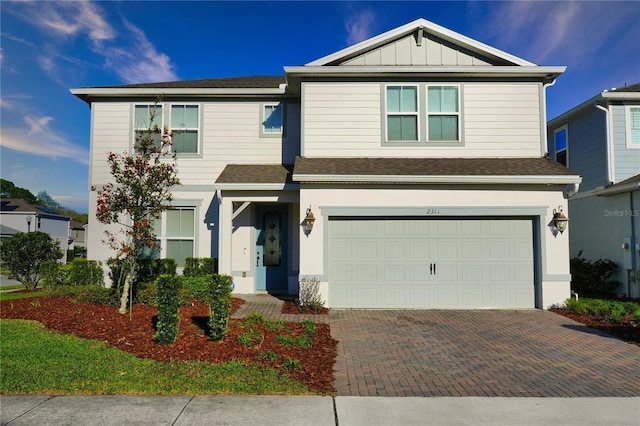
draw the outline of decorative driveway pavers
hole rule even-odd
[[[257,310],[266,317],[295,321],[309,319],[330,324],[332,336],[339,341],[335,372],[335,383],[338,396],[469,396],[492,397],[640,397],[640,348],[551,312],[539,310],[473,310],[453,311],[431,310],[331,310],[329,315],[281,315],[282,301],[267,295],[240,295],[247,303],[233,315],[238,318]]]
[[[515,397],[589,397],[640,396],[640,348],[551,312],[538,310],[506,311],[477,310],[469,311],[396,311],[331,310],[329,317],[332,335],[340,342],[335,370],[337,394],[341,396],[488,396]]]

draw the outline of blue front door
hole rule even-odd
[[[260,205],[257,210],[256,227],[256,290],[279,293],[286,292],[288,287],[287,282],[288,259],[287,252],[287,242],[288,210],[286,205]]]

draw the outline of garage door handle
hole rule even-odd
[[[433,273],[435,276],[436,272],[436,263],[434,263],[433,266]]]
[[[430,263],[430,275],[434,274],[433,273],[433,263]]]

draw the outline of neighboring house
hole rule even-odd
[[[30,204],[20,199],[8,198],[0,198],[0,221],[2,224],[2,234],[3,238],[8,237],[13,233],[24,232],[22,233],[38,231],[49,234],[52,239],[57,240],[60,244],[60,248],[64,254],[68,248],[69,242],[69,228],[70,218],[61,215],[53,210],[40,206]]]
[[[136,130],[147,126],[149,110],[160,93],[164,100],[157,107],[161,123],[180,135],[174,141],[182,186],[174,188],[174,209],[164,213],[158,227],[162,256],[173,257],[182,265],[186,256],[219,257],[219,272],[233,275],[236,293],[275,292],[297,294],[301,280],[317,278],[322,298],[333,308],[546,308],[570,297],[568,234],[559,235],[553,221],[555,209],[568,209],[563,191],[581,182],[578,175],[546,157],[545,92],[566,67],[536,65],[422,19],[418,20],[302,66],[285,67],[283,76],[229,78],[74,89],[72,93],[88,103],[92,111],[89,235],[101,235],[104,228],[95,220],[97,192],[112,179],[106,161],[108,152],[132,151]],[[87,243],[89,259],[104,260],[114,254],[95,237]],[[310,232],[304,218],[316,219]]]
[[[580,191],[570,199],[571,222],[570,247],[572,258],[581,252],[584,258],[592,260],[607,258],[619,263],[617,279],[622,284],[618,291],[632,297],[640,297],[640,94],[640,83],[622,88],[606,90],[548,122],[548,145],[552,158],[578,172],[583,178]]]
[[[86,247],[85,240],[85,232],[86,234],[85,225],[77,221],[72,219],[70,222],[70,230],[69,234],[70,238],[69,241],[69,249],[72,249],[76,247],[84,248]]]

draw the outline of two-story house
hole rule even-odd
[[[62,215],[51,209],[41,206],[34,205],[20,199],[12,198],[0,198],[0,220],[3,230],[3,238],[8,238],[17,233],[35,232],[35,231],[47,233],[53,240],[58,241],[60,250],[65,253],[69,246],[70,232],[70,218]]]
[[[95,219],[96,191],[111,180],[106,161],[107,152],[132,150],[136,129],[145,128],[149,111],[158,94],[165,97],[156,110],[164,125],[183,132],[174,141],[182,185],[174,189],[174,209],[164,213],[158,228],[162,255],[182,261],[188,256],[211,256],[219,258],[219,272],[233,275],[236,293],[272,292],[297,293],[300,280],[316,277],[322,297],[333,308],[546,308],[570,297],[568,233],[558,233],[557,213],[568,211],[564,192],[573,192],[581,177],[546,156],[545,92],[565,68],[560,66],[539,66],[422,19],[417,20],[302,66],[285,67],[283,76],[247,77],[75,89],[71,92],[89,104],[92,111],[88,258],[102,260],[113,254],[96,237],[102,229]]]
[[[640,83],[621,88],[606,90],[548,122],[548,148],[552,158],[578,172],[584,178],[579,190],[569,203],[572,212],[570,242],[570,251],[572,258],[581,252],[584,258],[592,260],[603,258],[614,260],[618,264],[617,279],[621,284],[617,292],[633,297],[640,297]]]

